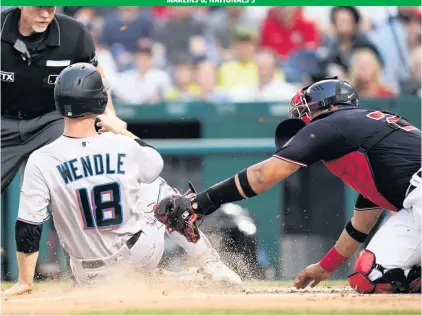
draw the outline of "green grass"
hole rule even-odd
[[[420,311],[410,310],[396,310],[374,311],[344,311],[338,312],[330,310],[324,311],[302,310],[263,310],[206,310],[198,311],[184,310],[186,311],[179,310],[177,311],[139,310],[106,311],[99,311],[74,314],[77,315],[420,315]]]

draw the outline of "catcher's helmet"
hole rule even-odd
[[[337,77],[332,78],[319,81],[309,86],[304,88],[295,95],[292,99],[289,106],[289,116],[292,117],[301,118],[308,115],[315,110],[322,110],[328,108],[333,105],[356,106],[359,106],[359,98],[354,88],[348,83],[342,80],[337,79]]]
[[[60,74],[56,82],[54,92],[54,96],[56,108],[60,114],[66,117],[74,118],[83,117],[89,115],[100,115],[104,113],[108,100],[107,91],[108,85],[105,85],[101,76],[96,67],[88,63],[76,63],[65,68]]]

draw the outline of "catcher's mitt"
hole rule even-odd
[[[184,194],[176,193],[163,199],[159,203],[154,206],[154,216],[162,223],[166,226],[169,232],[176,231],[183,235],[190,242],[195,243],[199,240],[200,236],[198,227],[200,223],[199,222],[203,217],[199,214],[195,213],[191,203],[195,203],[195,190],[189,182],[190,192]]]

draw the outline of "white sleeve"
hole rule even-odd
[[[34,155],[31,155],[27,163],[24,173],[23,185],[21,189],[18,214],[18,220],[32,224],[41,224],[49,218],[47,207],[50,202],[50,193],[44,178],[36,162]]]
[[[140,192],[140,196],[143,201],[148,204],[153,203],[159,203],[163,199],[175,193],[176,193],[172,187],[170,187],[164,179],[159,176],[156,180],[148,184],[142,184]]]
[[[176,191],[171,187],[168,184],[164,179],[160,177],[156,180],[160,180],[159,189],[157,200],[157,203],[164,199],[165,198],[176,193]]]
[[[136,153],[136,157],[135,158],[139,167],[139,182],[144,183],[151,183],[157,179],[163,169],[164,163],[163,159],[160,154],[157,150],[151,147],[147,146],[143,146],[138,143],[138,139],[136,146],[137,146]]]

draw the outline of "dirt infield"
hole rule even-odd
[[[260,286],[250,285],[234,289],[212,284],[204,284],[194,287],[178,282],[171,281],[150,283],[128,282],[109,285],[103,285],[99,288],[73,288],[68,284],[41,286],[31,294],[7,300],[2,302],[2,315],[55,314],[80,314],[101,313],[105,314],[128,313],[134,314],[147,313],[165,313],[222,312],[229,314],[236,311],[246,311],[260,313],[271,312],[290,313],[323,313],[344,314],[357,313],[420,314],[421,306],[421,295],[359,295],[344,287],[319,287],[315,289],[299,291],[287,286]]]

